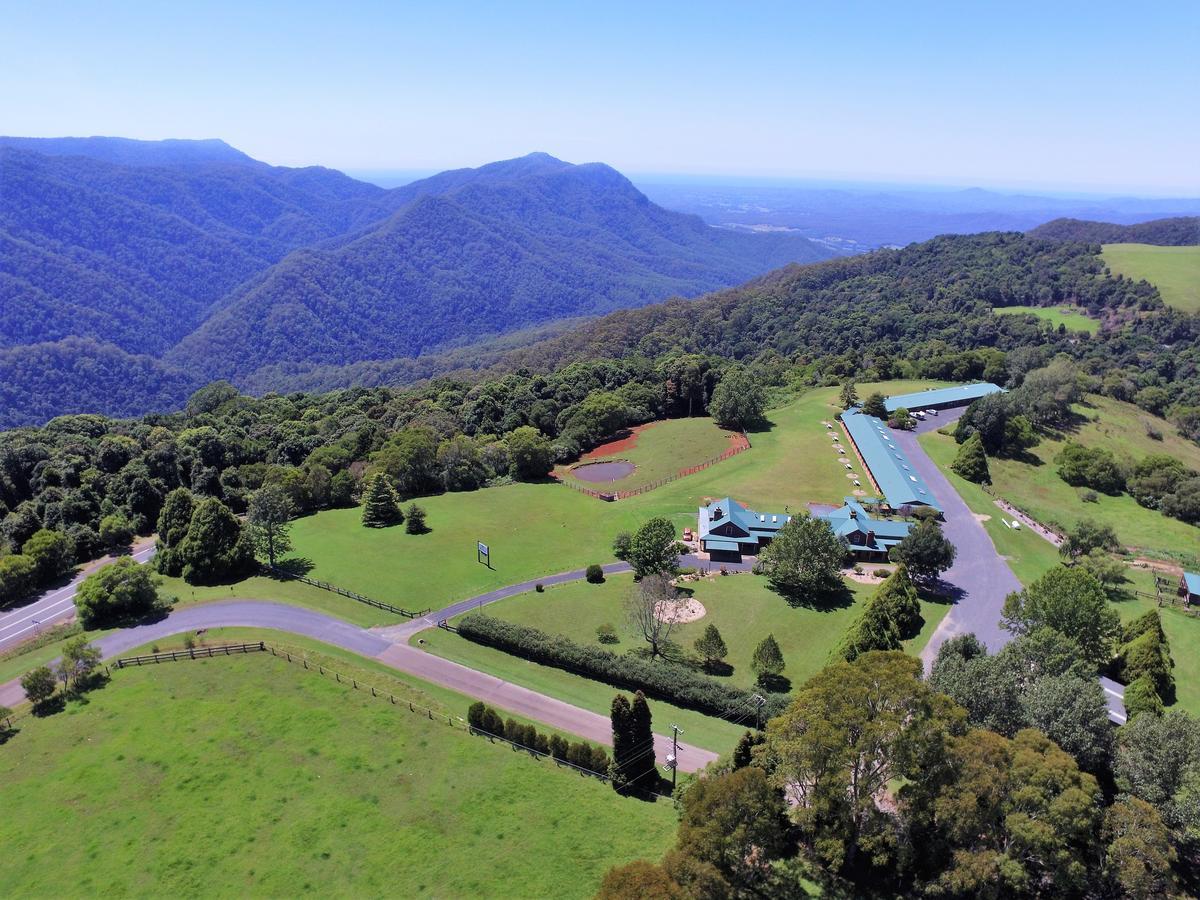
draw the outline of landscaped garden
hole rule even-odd
[[[606,785],[401,709],[272,657],[253,655],[126,670],[60,715],[24,719],[0,756],[5,802],[0,839],[8,852],[4,888],[13,895],[138,894],[226,894],[356,896],[399,893],[409,896],[591,896],[608,866],[661,854],[673,839],[671,806],[621,798]]]

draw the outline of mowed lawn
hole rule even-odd
[[[564,480],[591,489],[620,491],[635,489],[674,475],[684,469],[696,466],[718,457],[731,448],[736,433],[720,428],[710,417],[694,417],[653,422],[637,432],[634,446],[609,454],[588,457],[584,462],[591,463],[620,459],[633,463],[637,468],[632,474],[614,481],[599,484],[579,479],[571,475],[571,466],[559,466],[556,471]]]
[[[1129,404],[1089,394],[1087,404],[1076,408],[1085,421],[1077,430],[1061,439],[1044,438],[1030,451],[1039,463],[991,458],[989,464],[995,492],[1032,514],[1037,520],[1070,528],[1085,517],[1112,525],[1123,544],[1138,552],[1145,551],[1158,555],[1195,555],[1200,547],[1200,529],[1137,504],[1128,493],[1113,497],[1100,494],[1096,503],[1083,502],[1080,490],[1061,480],[1054,460],[1068,438],[1090,447],[1106,448],[1125,461],[1135,461],[1153,453],[1164,453],[1181,460],[1192,469],[1200,470],[1200,447],[1179,436],[1173,425]],[[939,444],[948,448],[937,461],[947,466],[956,449],[953,439],[939,435],[924,435],[921,439],[933,456]],[[1160,442],[1152,439],[1146,433],[1147,422],[1164,436]]]
[[[1099,328],[1099,321],[1088,316],[1085,310],[1075,307],[1067,306],[1055,307],[1011,306],[1009,307],[994,307],[993,312],[998,315],[1011,315],[1028,314],[1047,322],[1055,328],[1062,324],[1069,330],[1085,332],[1095,334]]]
[[[753,688],[755,680],[750,664],[754,648],[771,632],[779,643],[787,666],[784,674],[796,687],[830,662],[829,656],[876,587],[846,580],[846,597],[823,606],[793,607],[768,587],[765,578],[744,574],[708,579],[686,585],[707,610],[703,619],[675,626],[669,638],[690,656],[694,654],[692,645],[710,623],[718,628],[730,651],[726,661],[733,671],[717,678],[745,688]],[[584,582],[548,587],[544,593],[531,592],[502,601],[487,608],[488,615],[569,637],[576,642],[600,645],[595,632],[599,625],[612,624],[621,641],[606,648],[616,653],[647,647],[642,637],[634,633],[624,621],[623,602],[634,586],[630,575],[609,578],[604,584],[594,585]],[[922,605],[925,618],[936,626],[949,607],[931,603]]]
[[[517,484],[423,498],[430,534],[408,535],[401,526],[385,529],[363,529],[358,508],[325,511],[296,521],[293,528],[294,555],[313,564],[311,575],[374,598],[410,609],[437,608],[502,586],[612,560],[611,539],[622,530],[631,531],[653,516],[668,516],[679,529],[696,523],[696,510],[706,499],[730,495],[765,510],[801,509],[810,501],[837,503],[849,492],[850,483],[822,423],[837,415],[837,388],[822,388],[768,412],[771,428],[751,434],[752,449],[648,493],[613,503],[597,500],[555,483]],[[892,382],[882,389],[892,393],[932,387],[935,381]],[[488,543],[492,551],[492,570],[476,562],[476,540]],[[865,396],[873,386],[861,385],[858,391]]]
[[[5,892],[15,896],[139,895],[337,896],[592,896],[606,868],[640,857],[658,858],[674,838],[675,813],[669,804],[622,799],[602,784],[402,710],[266,655],[191,662],[118,673],[110,685],[89,695],[88,702],[46,719],[22,719],[21,731],[0,750],[5,815],[0,820],[0,841],[6,850]]]
[[[1103,245],[1102,259],[1112,272],[1134,279],[1144,279],[1157,287],[1166,304],[1188,312],[1200,312],[1200,246],[1168,247],[1128,243],[1116,243]]]

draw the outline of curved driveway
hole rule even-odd
[[[228,627],[249,627],[275,630],[302,635],[376,660],[388,666],[560,729],[606,745],[611,745],[611,724],[608,718],[411,647],[405,634],[397,644],[376,633],[302,607],[251,600],[231,600],[183,608],[160,620],[115,632],[92,642],[108,660],[150,642],[197,629]],[[696,771],[718,758],[715,753],[686,744],[678,744],[678,760],[681,771]],[[0,685],[0,705],[15,706],[25,700],[18,681]],[[658,759],[665,760],[672,744],[669,737],[654,735]]]

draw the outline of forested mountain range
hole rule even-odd
[[[1038,237],[1059,240],[1081,241],[1095,243],[1140,243],[1163,246],[1183,246],[1200,244],[1200,217],[1193,216],[1158,219],[1141,223],[1127,225],[1067,218],[1058,218],[1032,229],[1029,234]]]
[[[698,218],[658,209],[617,173],[602,165],[574,166],[541,154],[475,169],[449,172],[389,191],[323,168],[272,168],[219,141],[140,142],[109,138],[59,139],[0,138],[0,301],[6,313],[0,327],[0,425],[22,424],[67,411],[98,411],[126,415],[177,405],[194,387],[215,376],[287,390],[289,365],[402,357],[572,316],[595,314],[733,284],[787,262],[820,259],[830,253],[799,237],[738,235],[705,226]]]

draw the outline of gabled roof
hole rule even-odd
[[[890,413],[902,408],[914,411],[930,406],[942,405],[952,403],[966,403],[990,394],[1003,391],[999,386],[991,383],[974,383],[892,396],[885,399],[885,408]]]
[[[699,539],[705,539],[713,529],[732,521],[735,525],[752,537],[740,539],[735,536],[717,535],[713,539],[739,541],[743,543],[757,543],[758,535],[771,536],[778,532],[792,516],[772,513],[758,513],[732,498],[727,497],[711,502],[708,506],[700,507],[698,517]],[[712,516],[718,509],[722,512],[721,518],[713,520]]]
[[[841,414],[841,420],[889,505],[895,508],[907,505],[924,505],[940,510],[936,497],[897,444],[891,431],[881,420],[864,414],[856,407]]]
[[[1183,579],[1187,590],[1189,594],[1200,595],[1200,574],[1194,573],[1190,573],[1184,572]]]
[[[910,533],[911,523],[894,520],[872,518],[854,497],[846,497],[844,506],[821,516],[824,520],[828,522],[836,535],[846,538],[857,532],[864,534],[873,533],[874,541],[869,546],[873,549],[885,550],[898,543]]]

